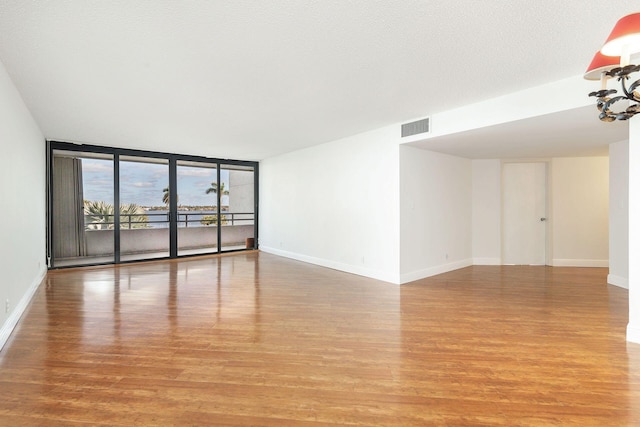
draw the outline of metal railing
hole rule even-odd
[[[197,211],[199,212],[185,211],[178,211],[177,227],[185,227],[194,226],[198,227],[217,226],[218,221],[223,226],[246,225],[250,225],[254,224],[255,215],[251,212],[221,212],[219,219],[217,212]],[[120,213],[120,229],[151,228],[168,228],[170,220],[170,212],[161,212],[157,213],[131,214]],[[85,229],[90,230],[100,230],[113,229],[115,224],[115,216],[112,214],[84,214]]]
[[[190,223],[197,223],[201,226],[217,225],[218,221],[224,226],[227,225],[249,225],[254,223],[254,213],[232,212],[221,212],[220,218],[217,218],[217,212],[200,212],[196,213],[187,211],[182,212],[178,211],[178,226],[184,223],[184,227],[188,227]],[[190,217],[197,217],[194,219],[190,219]]]

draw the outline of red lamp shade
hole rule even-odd
[[[629,55],[640,52],[640,13],[634,13],[619,19],[604,45],[600,51],[603,55],[610,56],[618,56]]]
[[[588,80],[600,80],[601,78],[602,72],[609,71],[612,69],[620,66],[620,56],[604,56],[601,52],[597,52],[594,57],[591,63],[584,74],[584,78]]]

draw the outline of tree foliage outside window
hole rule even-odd
[[[220,185],[220,188],[218,189],[218,183],[216,182],[212,182],[210,187],[204,193],[208,194],[212,193],[217,194],[219,189],[220,191],[220,195],[221,197],[226,195],[228,196],[229,195],[229,191],[225,189],[225,184],[223,181]]]
[[[85,230],[101,230],[114,229],[115,213],[113,205],[102,201],[90,201],[84,200]],[[122,204],[120,207],[120,229],[126,229],[133,228],[137,229],[150,227],[148,223],[148,216],[143,208],[133,203],[129,204]]]
[[[216,225],[217,227],[218,221],[217,215],[204,215],[200,221],[201,224],[207,226],[212,225]],[[228,221],[225,215],[221,215],[221,225],[227,225]]]

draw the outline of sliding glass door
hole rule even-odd
[[[257,248],[257,163],[252,162],[209,159],[200,157],[54,142],[50,142],[48,253],[51,268],[111,263],[216,253]]]
[[[55,266],[67,266],[114,262],[114,232],[115,220],[113,182],[113,155],[96,153],[53,150],[51,170],[51,196],[53,213],[50,217],[50,234],[52,241],[50,257]]]
[[[167,159],[136,156],[120,156],[119,160],[120,252],[120,261],[128,261],[169,257],[170,253],[169,217],[169,168]]]
[[[212,253],[218,252],[218,213],[217,209],[218,177],[217,163],[211,163],[177,160],[177,200],[178,218],[177,231],[178,255],[188,255]]]
[[[221,165],[220,169],[221,181],[220,189],[221,203],[221,240],[222,250],[254,249],[255,245],[255,178],[254,167],[241,165]]]

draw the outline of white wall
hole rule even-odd
[[[552,266],[607,267],[609,258],[608,215],[609,172],[608,157],[583,157],[581,158],[554,158],[551,163],[552,201],[551,209],[553,252]]]
[[[490,160],[472,160],[472,252],[474,265],[501,265],[501,259],[501,164],[500,160],[494,159]]]
[[[399,129],[389,127],[263,160],[260,165],[260,250],[394,283],[399,282],[399,147],[397,142]]]
[[[268,159],[261,163],[261,219],[260,248],[265,251],[395,283],[403,283],[473,264],[501,264],[501,160],[469,160],[398,144],[394,129],[386,128],[342,140]],[[608,266],[608,157],[603,157],[551,158],[551,240],[552,266]]]
[[[414,280],[471,265],[471,164],[470,160],[402,145],[400,152],[400,261],[401,284]]]
[[[628,243],[628,261],[629,309],[629,322],[627,328],[627,340],[636,343],[640,343],[640,261],[640,215],[640,121],[636,118],[629,120],[629,147],[628,162],[629,166],[628,193],[628,202],[629,206],[628,215],[629,224]]]
[[[608,283],[628,289],[628,276],[629,262],[628,258],[629,230],[628,226],[629,222],[629,146],[628,140],[609,145],[609,268]]]
[[[553,113],[593,105],[593,99],[584,95],[593,90],[593,82],[584,79],[582,75],[577,75],[572,77],[515,92],[458,108],[431,115],[432,130],[428,135],[421,134],[403,138],[403,143],[407,143],[466,131]],[[464,120],[459,119],[464,116]]]
[[[550,208],[551,264],[557,266],[595,266],[606,267],[608,263],[609,233],[608,217],[609,169],[607,157],[582,157],[578,158],[551,158],[550,186],[551,198]],[[472,250],[473,260],[476,265],[501,263],[501,160],[473,160],[472,165],[473,184],[472,189]],[[626,231],[621,229],[619,238],[626,238]]]
[[[0,62],[0,147],[3,157],[2,167],[0,167],[0,197],[2,201],[0,212],[0,269],[2,276],[0,283],[0,349],[6,341],[35,290],[46,273],[45,256],[45,140],[6,72],[4,66]],[[9,313],[5,312],[5,304],[9,299]]]

